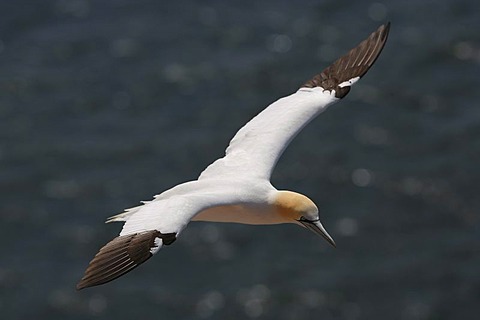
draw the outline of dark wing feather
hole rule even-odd
[[[302,87],[321,87],[326,90],[335,90],[335,97],[342,98],[348,93],[350,86],[339,87],[338,85],[346,81],[365,75],[366,73],[376,60],[381,52],[386,42],[390,27],[390,23],[381,26],[366,39],[357,46],[351,50],[345,55],[338,59],[319,74],[305,83]]]
[[[155,238],[166,239],[169,245],[175,238],[175,234],[163,234],[155,229],[147,232],[138,233],[130,235],[120,236],[111,241],[99,250],[97,254],[90,263],[86,271],[84,276],[77,285],[78,290],[88,287],[99,285],[113,280],[123,275],[132,270],[147,260],[152,256],[151,250],[155,245]]]

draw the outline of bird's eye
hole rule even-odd
[[[311,219],[308,219],[303,216],[302,216],[297,220],[300,222],[304,222],[311,223],[316,222],[321,220],[319,218],[310,220]]]

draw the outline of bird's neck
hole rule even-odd
[[[302,194],[290,191],[283,190],[277,192],[273,200],[273,206],[278,215],[287,221],[298,220],[304,212],[319,211],[313,201],[306,196]]]

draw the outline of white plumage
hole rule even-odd
[[[275,194],[276,190],[269,182],[270,177],[275,165],[283,151],[289,143],[302,128],[329,105],[337,100],[333,92],[325,91],[320,87],[314,88],[302,88],[292,95],[282,98],[273,103],[239,130],[228,146],[225,157],[217,160],[204,170],[197,181],[193,181],[182,184],[156,196],[154,200],[136,208],[116,218],[112,217],[109,221],[126,221],[120,236],[156,229],[163,232],[174,232],[179,233],[194,216],[205,209],[232,204],[257,204],[267,203],[270,197]],[[212,218],[206,221],[216,221],[231,222],[224,219],[232,212],[220,213],[216,219]],[[249,224],[249,220],[244,216],[239,216],[237,222]],[[268,219],[269,215],[263,215],[264,219]]]
[[[389,29],[388,24],[381,27],[348,53],[305,84],[296,92],[278,100],[270,105],[238,131],[229,144],[224,157],[215,161],[205,169],[197,180],[181,184],[156,196],[153,200],[127,210],[123,213],[109,218],[106,222],[125,221],[119,236],[104,246],[90,263],[82,279],[77,286],[78,289],[106,283],[128,272],[148,259],[165,245],[172,244],[190,221],[230,222],[248,224],[267,224],[294,223],[313,231],[326,239],[330,244],[336,245],[321,223],[316,205],[304,195],[289,191],[279,191],[272,186],[269,180],[276,163],[284,150],[301,129],[330,105],[344,97],[349,91],[351,86],[365,74],[379,55],[386,41]]]
[[[327,91],[319,87],[313,88],[301,88],[295,93],[280,99],[270,105],[240,129],[231,141],[226,151],[226,156],[214,162],[203,171],[198,179],[206,179],[214,177],[229,177],[233,179],[237,176],[264,179],[270,179],[272,171],[281,155],[292,139],[314,118],[331,104],[338,100],[333,92]]]

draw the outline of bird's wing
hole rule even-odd
[[[194,215],[214,204],[216,199],[221,204],[222,198],[206,195],[202,197],[200,192],[186,195],[173,196],[162,200],[149,202],[138,208],[135,213],[128,217],[119,236],[103,246],[89,264],[84,276],[77,285],[77,289],[99,285],[113,280],[132,270],[147,260],[157,252],[165,245],[169,245],[175,241],[177,236],[185,227]]]
[[[211,207],[244,202],[264,203],[272,187],[268,184],[261,184],[257,185],[246,182],[233,182],[222,185],[213,180],[191,182],[180,185],[168,191],[162,196],[141,206],[127,218],[120,235],[102,247],[89,264],[84,276],[77,285],[77,290],[106,283],[122,276],[147,260],[156,253],[165,245],[169,245],[174,242],[179,234],[197,213]]]
[[[389,23],[380,27],[366,39],[335,62],[303,85],[296,93],[278,100],[270,105],[240,129],[231,141],[226,151],[226,155],[210,165],[201,173],[199,180],[204,179],[236,177],[247,177],[269,179],[274,167],[284,150],[299,131],[328,106],[342,98],[347,94],[353,84],[366,73],[378,57],[386,42],[389,30]]]
[[[82,279],[76,286],[77,290],[106,283],[111,281],[129,272],[150,258],[154,253],[160,249],[163,244],[170,244],[176,239],[176,235],[172,233],[163,234],[157,230],[151,230],[117,237],[102,247],[89,264]]]

